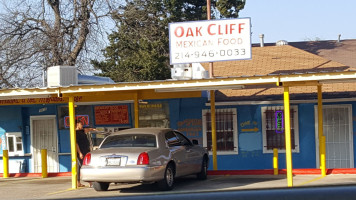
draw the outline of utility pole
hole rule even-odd
[[[211,20],[211,1],[209,0],[207,0],[207,20]],[[213,62],[210,62],[209,65],[209,77],[212,78],[214,77],[213,68]]]
[[[213,161],[213,170],[217,170],[217,149],[216,124],[216,120],[215,101],[215,92],[214,90],[210,90],[210,97],[211,115],[211,123],[212,139],[212,143]],[[207,20],[211,20],[211,1],[209,0],[207,0]],[[210,62],[209,65],[209,77],[212,79],[214,77],[213,70],[213,62]]]

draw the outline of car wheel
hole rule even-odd
[[[197,174],[197,179],[202,180],[206,180],[207,178],[207,173],[208,163],[208,159],[205,157],[204,156],[201,167],[201,171]]]
[[[94,182],[93,185],[94,190],[99,191],[107,191],[109,187],[110,183],[104,182]]]
[[[160,190],[165,190],[163,191],[172,190],[174,186],[174,182],[175,176],[174,169],[173,165],[169,164],[166,168],[164,176],[164,179],[158,182],[158,186]]]

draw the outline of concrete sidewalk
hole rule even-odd
[[[173,191],[163,192],[156,189],[155,185],[129,184],[110,184],[109,191],[103,192],[97,192],[93,189],[88,187],[73,190],[71,187],[71,177],[30,178],[0,178],[0,189],[1,199],[66,199],[85,198],[108,197],[122,196],[145,195],[151,195],[168,194],[181,193],[204,192],[221,191],[240,190],[266,189],[275,188],[287,188],[287,180],[285,175],[232,175],[220,176],[216,175],[214,176],[209,176],[207,180],[203,181],[198,181],[194,176],[177,179],[175,187]],[[336,186],[345,185],[356,185],[356,175],[351,174],[343,175],[329,175],[325,177],[320,177],[320,175],[296,175],[293,179],[294,187]]]

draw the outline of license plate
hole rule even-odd
[[[121,163],[121,158],[107,158],[107,165],[114,166],[119,166]]]

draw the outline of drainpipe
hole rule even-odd
[[[260,46],[263,47],[264,47],[264,34],[260,34],[259,36],[260,40]]]

